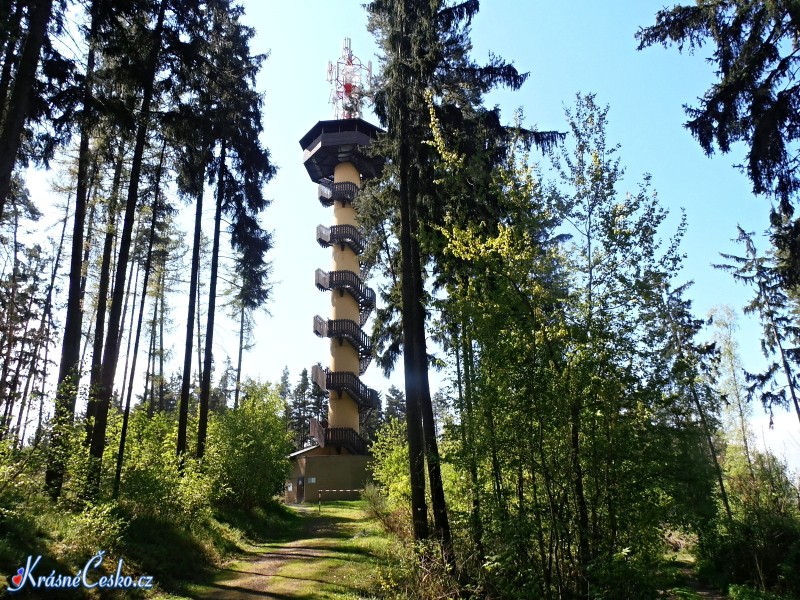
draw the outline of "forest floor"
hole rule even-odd
[[[694,565],[692,561],[678,560],[674,564],[677,584],[666,592],[666,596],[667,600],[724,600],[728,597],[718,590],[714,589],[702,582],[698,580],[694,572]]]
[[[300,505],[292,507],[301,518],[299,527],[289,537],[276,541],[251,545],[245,558],[228,565],[215,576],[212,582],[190,587],[190,597],[202,599],[322,599],[341,600],[369,597],[371,591],[377,583],[378,567],[388,542],[380,526],[369,518],[364,510],[364,502],[332,502],[323,504],[321,513],[316,505]]]

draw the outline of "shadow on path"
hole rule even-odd
[[[361,546],[355,540],[359,535],[359,528],[368,524],[363,511],[356,507],[318,512],[316,507],[298,505],[291,508],[303,518],[303,526],[287,539],[276,542],[256,544],[244,559],[219,571],[214,581],[196,592],[195,597],[202,599],[261,599],[268,598],[301,600],[315,598],[336,598],[364,591],[360,585],[373,570],[376,559],[368,549]]]

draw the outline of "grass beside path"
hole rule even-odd
[[[370,597],[370,590],[374,587],[379,559],[385,554],[388,541],[379,524],[368,518],[362,501],[324,503],[320,514],[316,505],[302,505],[291,508],[300,516],[299,525],[280,540],[255,544],[250,547],[245,559],[228,565],[208,584],[191,586],[188,592],[192,598],[215,599],[275,598],[280,599],[324,599],[339,600]]]

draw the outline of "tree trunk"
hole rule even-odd
[[[202,387],[203,373],[203,349],[202,326],[202,307],[201,303],[202,293],[202,282],[198,279],[196,289],[196,340],[197,362],[197,386],[198,391]]]
[[[150,322],[150,331],[148,355],[147,365],[145,375],[145,392],[142,400],[142,404],[147,406],[147,412],[148,418],[152,418],[154,411],[154,388],[153,384],[154,378],[155,359],[156,337],[157,314],[160,297],[156,294],[154,297],[153,316]]]
[[[222,211],[222,205],[225,195],[226,163],[226,143],[223,139],[220,152],[214,228],[209,285],[206,334],[205,339],[205,351],[199,410],[197,448],[196,455],[198,459],[204,456],[206,443],[212,367],[216,293],[218,269]]]
[[[570,443],[571,465],[575,496],[578,512],[578,529],[579,553],[581,576],[585,577],[587,568],[591,559],[589,539],[589,518],[584,489],[584,481],[580,453],[580,435],[582,404],[577,398],[571,402],[570,411]]]
[[[31,106],[31,96],[39,63],[40,52],[45,38],[47,27],[51,17],[53,0],[39,0],[33,2],[29,10],[28,31],[15,75],[14,84],[8,107],[3,120],[0,135],[0,218],[2,218],[5,203],[10,192],[12,175],[15,166],[24,124]]]
[[[0,400],[5,399],[5,408],[4,413],[0,419],[0,440],[5,438],[7,422],[10,418],[12,399],[10,395],[6,397],[6,385],[12,361],[12,354],[17,336],[15,332],[17,321],[20,317],[20,312],[17,307],[19,260],[18,255],[19,243],[18,245],[19,211],[16,203],[14,206],[12,248],[12,265],[10,295],[7,304],[5,324],[5,334],[0,347],[4,344],[3,353],[3,363],[0,369]]]
[[[157,21],[152,38],[152,46],[148,57],[147,76],[141,107],[141,121],[139,125],[131,166],[130,179],[116,272],[115,281],[107,334],[104,346],[103,359],[95,425],[90,452],[90,456],[95,464],[90,468],[88,498],[96,498],[99,492],[101,462],[106,441],[107,415],[114,383],[118,357],[120,321],[125,289],[125,281],[131,246],[131,240],[138,198],[138,189],[147,134],[150,108],[153,96],[156,72],[161,46],[162,33],[167,0],[162,0],[159,6]],[[159,184],[163,165],[163,151],[162,162],[159,166],[157,188]]]
[[[713,433],[706,417],[694,382],[690,381],[688,385],[690,393],[702,425],[714,466],[721,497],[727,518],[729,522],[733,520],[733,516],[724,482],[724,477],[713,438]],[[676,352],[680,357],[688,362],[685,351],[683,339],[677,328],[678,326],[675,317],[669,308],[669,304],[666,304],[666,312],[669,322]]]
[[[159,395],[158,408],[159,412],[165,411],[164,367],[164,330],[165,308],[166,291],[165,286],[166,264],[166,257],[163,265],[162,263],[161,277],[159,289],[160,289],[160,302],[159,325],[159,351],[158,355],[159,359]]]
[[[414,291],[413,308],[415,355],[419,377],[419,401],[424,440],[425,454],[427,463],[435,530],[442,545],[443,555],[448,566],[454,566],[454,558],[451,533],[443,487],[434,413],[432,405],[428,372],[428,361],[426,332],[425,328],[426,320],[424,300],[423,269],[421,253],[417,237],[418,233],[417,226],[418,216],[412,199],[411,208],[412,212],[411,225],[412,231],[411,240],[412,262]]]
[[[733,521],[733,517],[724,481],[723,471],[721,467],[713,438],[713,433],[707,420],[695,386],[692,382],[690,385],[690,392],[703,427],[706,439],[713,462],[723,504],[729,522]]]
[[[0,433],[4,437],[12,432],[11,425],[11,418],[13,411],[13,404],[17,394],[21,371],[24,365],[25,347],[28,343],[28,334],[30,330],[31,320],[26,318],[25,324],[18,348],[14,374],[11,379],[12,385],[8,388],[7,397],[7,402],[9,407],[8,414],[9,416]],[[15,439],[19,429],[25,406],[25,394],[22,395],[17,422],[17,428],[13,430]],[[25,315],[29,316],[33,307],[34,294],[30,294],[29,300]],[[31,352],[31,363],[33,360],[34,353]],[[35,347],[31,349],[35,352]]]
[[[94,416],[96,412],[96,400],[102,363],[102,353],[104,342],[104,333],[113,249],[114,233],[116,229],[118,198],[123,166],[124,150],[121,146],[115,167],[111,196],[107,211],[107,219],[97,296],[97,308],[95,320],[89,394],[86,411],[86,446],[91,442]]]
[[[42,388],[41,393],[43,398],[47,367],[47,359],[49,352],[49,345],[48,341],[50,328],[52,305],[52,297],[55,286],[55,282],[59,266],[65,238],[69,209],[69,204],[67,203],[59,242],[53,264],[50,278],[43,307],[38,337],[44,345],[45,351],[42,380]],[[31,367],[29,374],[29,378],[35,377],[36,363],[36,358]],[[24,439],[27,426],[27,420],[23,425],[23,429],[20,438],[20,443],[24,443]],[[38,418],[41,424],[41,413]],[[36,356],[38,359],[38,350]]]
[[[135,308],[138,297],[138,287],[140,266],[138,263],[135,272],[135,277],[129,278],[128,292],[125,309],[127,310],[129,302],[131,305],[131,312],[128,329],[129,333],[127,340],[126,357],[123,374],[123,380],[121,388],[120,401],[120,410],[124,405],[125,390],[127,390],[128,376],[133,377],[133,373],[129,371],[129,365],[131,358],[131,350],[133,335],[133,324],[136,312]],[[133,298],[131,302],[130,298],[131,289],[133,289]],[[123,322],[126,315],[123,313]],[[133,269],[130,274],[133,276]]]
[[[98,28],[96,10],[93,4],[89,37],[86,75],[83,92],[83,111],[79,147],[77,183],[67,306],[54,412],[54,418],[45,481],[46,488],[54,501],[60,495],[65,469],[65,430],[72,426],[74,416],[77,388],[80,380],[79,361],[83,312],[82,303],[83,232],[85,221],[88,193],[89,142],[90,130],[93,125],[91,115],[93,75],[95,60],[94,42]],[[2,187],[3,167],[0,165],[0,216],[2,212],[2,201],[5,195]]]
[[[234,409],[237,409],[239,405],[239,401],[241,382],[241,374],[243,354],[244,344],[245,309],[244,301],[242,302],[240,308],[240,322],[238,351],[236,377],[234,400]]]
[[[184,360],[179,407],[179,422],[177,438],[177,454],[182,455],[186,452],[188,417],[189,393],[191,382],[191,369],[193,346],[195,313],[196,309],[198,280],[199,276],[200,248],[202,232],[202,206],[203,194],[202,173],[205,169],[200,169],[200,188],[197,194],[190,280],[188,309],[184,353]]]
[[[21,1],[16,3],[14,15],[10,16],[8,13],[8,7],[4,6],[0,18],[0,22],[6,23],[6,26],[0,34],[0,49],[5,49],[3,60],[2,72],[0,72],[0,124],[5,117],[6,103],[12,80],[12,70],[16,62],[16,53],[18,49],[18,45],[22,19],[22,11],[25,4]]]
[[[411,202],[409,151],[407,143],[401,142],[399,154],[399,197],[401,226],[399,242],[401,255],[401,283],[404,375],[405,383],[407,432],[409,448],[409,459],[411,494],[412,522],[415,541],[425,539],[429,535],[425,494],[424,442],[420,404],[421,385],[414,328],[415,302],[411,231]],[[407,118],[405,108],[400,118],[400,140],[407,140]]]
[[[480,498],[480,489],[477,466],[473,424],[472,393],[472,370],[471,343],[469,343],[467,329],[462,318],[460,337],[457,333],[453,337],[456,361],[456,376],[460,416],[462,445],[466,454],[470,479],[472,502],[470,513],[471,534],[475,549],[478,564],[483,564],[484,557],[483,538]]]
[[[145,259],[141,298],[132,356],[130,374],[128,380],[127,392],[123,389],[126,396],[123,413],[123,418],[112,493],[112,498],[117,498],[119,493],[122,467],[123,465],[130,409],[133,392],[133,388],[139,344],[143,322],[147,296],[146,291],[149,277],[153,246],[155,238],[156,216],[155,208],[157,204],[154,200],[153,207],[152,220],[149,233],[147,253]],[[134,311],[132,311],[132,319]]]

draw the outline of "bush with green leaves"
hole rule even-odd
[[[99,550],[112,551],[118,550],[124,535],[128,523],[120,515],[116,503],[111,502],[86,505],[81,512],[70,516],[69,521],[66,525],[61,544],[61,554],[79,561],[93,555]]]
[[[371,464],[374,479],[388,499],[391,508],[410,508],[410,484],[408,448],[406,438],[406,424],[404,420],[398,419],[391,419],[378,430],[371,448],[373,457]]]
[[[210,424],[208,445],[204,461],[204,468],[213,479],[220,500],[230,505],[238,505],[249,509],[270,500],[281,491],[290,471],[290,464],[287,457],[292,448],[283,418],[284,408],[283,403],[271,385],[248,381],[243,387],[244,397],[238,409],[215,415]]]
[[[702,573],[722,587],[734,584],[796,596],[800,596],[800,508],[797,503],[798,491],[793,483],[787,465],[770,453],[749,449],[740,444],[729,444],[725,456],[726,476],[731,498],[732,516],[730,520],[719,519],[700,539],[700,565]]]
[[[203,472],[196,461],[188,457],[179,458],[176,454],[177,423],[172,416],[161,413],[148,417],[145,411],[136,411],[132,416],[130,424],[128,452],[121,488],[121,503],[136,516],[150,516],[188,524],[197,522],[216,499],[218,492],[213,478]]]

